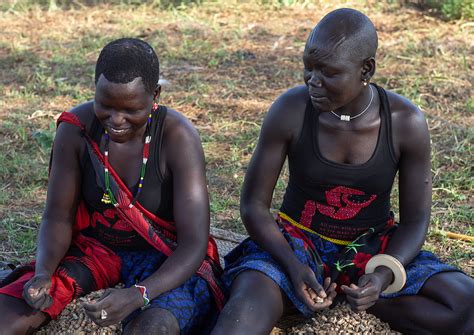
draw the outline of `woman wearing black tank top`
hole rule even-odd
[[[60,115],[52,156],[47,200],[39,234],[36,263],[18,268],[0,284],[0,333],[12,334],[32,332],[50,319],[57,317],[70,301],[93,290],[106,289],[99,301],[83,303],[86,314],[101,327],[122,322],[124,334],[174,334],[205,333],[223,302],[223,295],[217,282],[221,271],[216,247],[209,237],[209,203],[206,183],[204,156],[198,133],[184,115],[157,104],[160,93],[158,58],[150,45],[138,39],[124,38],[108,43],[101,52],[96,65],[96,89],[94,99]],[[112,288],[120,282],[124,283],[124,289]]]
[[[426,121],[420,110],[405,98],[369,83],[376,67],[377,34],[372,23],[363,13],[350,9],[340,9],[327,14],[310,33],[303,55],[305,85],[291,89],[278,98],[270,109],[263,123],[258,144],[247,171],[241,198],[241,217],[251,237],[226,256],[226,267],[223,279],[231,294],[214,330],[214,334],[268,334],[280,317],[293,306],[307,317],[331,305],[337,296],[345,298],[355,311],[367,311],[388,322],[393,329],[408,333],[471,334],[474,330],[474,281],[456,268],[440,262],[433,254],[421,250],[430,220],[431,194],[430,142]],[[276,221],[270,212],[273,191],[286,157],[288,159],[290,175],[283,203]],[[400,222],[396,224],[390,211],[390,193],[397,170],[399,174]]]

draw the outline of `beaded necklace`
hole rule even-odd
[[[143,154],[142,163],[140,171],[140,176],[138,188],[136,193],[133,199],[129,205],[129,208],[132,208],[135,204],[142,191],[146,167],[147,162],[149,157],[149,148],[151,140],[150,127],[152,120],[153,113],[159,106],[155,103],[148,117],[145,132],[145,141],[143,149]],[[110,138],[106,129],[105,132],[105,139],[104,162],[104,167],[105,191],[101,200],[104,204],[112,204],[116,207],[119,205],[110,187],[110,176],[109,169],[110,165],[109,160],[109,142]]]

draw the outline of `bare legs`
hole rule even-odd
[[[136,318],[129,322],[125,328],[123,333],[129,335],[149,334],[166,335],[180,335],[180,328],[177,320],[173,314],[165,309],[155,308],[150,308],[140,313]]]
[[[49,321],[50,319],[48,315],[42,312],[33,311],[31,307],[26,304],[23,300],[1,294],[0,297],[0,335],[16,335],[31,334]],[[172,313],[166,310],[155,308],[144,311],[127,325],[124,330],[124,334],[141,334],[178,335],[180,331],[178,322]]]
[[[425,284],[417,296],[407,296],[391,299],[380,299],[375,306],[367,310],[384,321],[389,323],[392,328],[408,334],[472,334],[474,330],[474,310],[472,306],[474,301],[474,280],[459,272],[445,272],[432,276]]]
[[[391,299],[380,299],[375,306],[367,310],[384,321],[389,323],[392,328],[408,334],[472,334],[474,330],[474,309],[472,305],[474,301],[474,280],[466,275],[459,272],[445,272],[433,276],[425,284],[417,296],[407,296]],[[261,272],[248,270],[242,273],[236,278],[232,286],[229,300],[220,315],[212,334],[216,335],[227,334],[268,334],[283,314],[285,309],[290,303],[286,296],[272,280]]]
[[[32,333],[50,320],[49,316],[42,312],[35,311],[21,299],[16,298],[2,294],[0,294],[0,334],[5,335],[28,334]]]
[[[229,300],[222,311],[215,327],[212,333],[213,335],[252,334],[269,334],[284,312],[285,303],[288,303],[286,296],[275,282],[264,274],[257,271],[247,270],[239,275],[233,283]]]
[[[389,323],[391,327],[404,333],[423,334],[472,334],[474,330],[474,310],[471,305],[474,300],[474,279],[458,272],[448,272],[435,275],[427,281],[418,296],[408,296],[391,299],[381,299],[368,311]],[[248,270],[237,277],[232,286],[230,299],[223,310],[213,331],[213,335],[228,334],[268,334],[290,304],[286,296],[272,280],[261,272]],[[0,294],[0,334],[30,334],[50,320],[45,313],[33,311],[23,300]],[[180,330],[177,320],[171,312],[157,308],[144,311],[124,328],[124,334],[179,334]]]

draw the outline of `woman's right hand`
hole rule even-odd
[[[52,285],[51,276],[44,274],[35,274],[24,286],[23,293],[23,297],[28,305],[37,310],[44,310],[52,305],[53,301],[52,297],[49,294]]]
[[[335,283],[331,283],[330,278],[326,278],[324,282],[324,287],[319,284],[312,269],[308,266],[299,262],[299,264],[295,264],[289,272],[290,279],[295,289],[296,297],[300,300],[313,312],[327,308],[331,305],[336,295],[336,290],[335,292],[336,285]]]

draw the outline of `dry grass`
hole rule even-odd
[[[98,6],[66,10],[46,11],[34,6],[26,11],[9,11],[0,13],[0,157],[1,184],[0,189],[0,259],[20,261],[32,256],[34,249],[34,238],[45,196],[47,178],[48,146],[51,135],[49,127],[58,113],[93,97],[93,66],[99,51],[106,42],[122,36],[142,37],[154,46],[162,62],[162,76],[171,83],[164,87],[163,103],[184,113],[200,131],[206,154],[213,224],[222,228],[243,232],[238,213],[239,193],[246,167],[255,146],[261,120],[273,100],[288,88],[302,83],[301,54],[307,34],[324,13],[341,6],[357,8],[369,15],[378,29],[380,41],[376,82],[406,96],[417,103],[427,115],[433,142],[434,199],[432,224],[426,247],[468,272],[472,271],[473,244],[450,240],[434,231],[440,229],[473,235],[473,116],[474,104],[472,88],[473,23],[464,21],[445,22],[413,9],[371,1],[315,1],[286,6],[274,2],[264,5],[223,1],[165,11],[155,6]],[[274,207],[278,208],[285,186],[286,171],[275,192]]]

